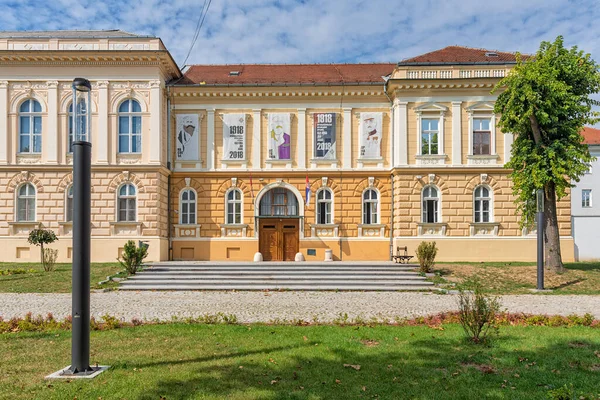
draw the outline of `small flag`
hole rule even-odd
[[[309,182],[308,175],[306,175],[306,190],[305,188],[306,194],[306,206],[309,206],[310,201],[310,197],[311,193],[310,186]]]
[[[252,174],[250,171],[250,176],[249,180],[251,195],[252,200],[252,204],[254,204],[254,196],[253,187]]]

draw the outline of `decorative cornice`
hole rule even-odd
[[[336,91],[328,92],[298,92],[294,91],[282,92],[258,92],[260,91],[244,92],[216,91],[186,91],[184,92],[176,92],[171,95],[178,97],[324,97],[343,96],[383,96],[382,92],[369,91],[353,92],[348,92],[344,93]]]

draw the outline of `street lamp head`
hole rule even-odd
[[[84,78],[82,78],[78,77],[73,79],[72,87],[76,90],[82,92],[87,92],[91,91],[91,85],[90,81]]]

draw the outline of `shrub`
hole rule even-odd
[[[577,398],[572,384],[568,385],[570,386],[565,385],[559,388],[552,390],[548,391],[547,394],[548,399],[553,400],[571,400]]]
[[[427,273],[433,272],[433,267],[435,259],[437,252],[436,242],[421,242],[416,250],[416,254],[419,261],[420,268],[420,272]]]
[[[123,251],[121,255],[122,259],[118,258],[119,263],[124,267],[128,274],[134,275],[141,265],[143,261],[147,256],[147,246],[137,247],[133,240],[129,240],[125,245]]]
[[[45,254],[44,249],[44,245],[52,243],[58,239],[55,234],[52,230],[44,229],[35,229],[30,232],[28,239],[28,243],[41,247],[40,254],[42,265],[45,271],[50,271],[53,269],[48,269],[44,258]],[[55,267],[53,263],[51,268]],[[57,261],[55,257],[54,262]]]
[[[491,330],[498,332],[498,328],[495,322],[500,309],[500,304],[497,298],[486,294],[480,280],[476,279],[466,280],[459,288],[459,320],[468,338],[475,343],[485,342]]]
[[[43,257],[42,261],[43,267],[46,272],[54,270],[54,267],[57,259],[58,251],[59,250],[55,249],[45,248],[47,249],[43,249]]]

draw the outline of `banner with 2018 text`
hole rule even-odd
[[[245,160],[246,136],[246,114],[225,114],[223,117],[223,160]]]
[[[314,157],[320,159],[325,159],[336,160],[336,113],[314,113]]]

